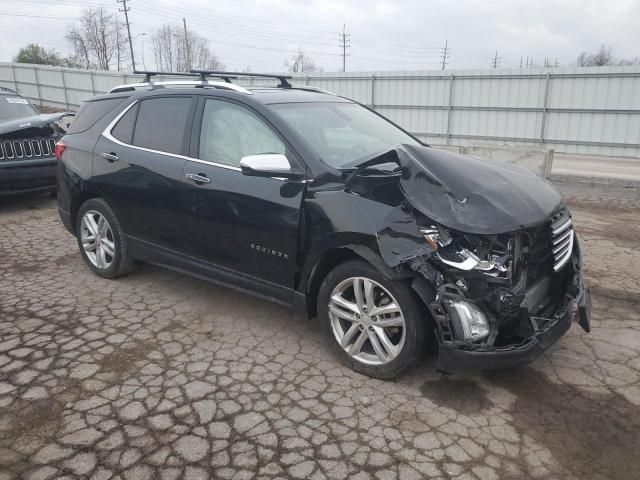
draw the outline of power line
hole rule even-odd
[[[32,14],[23,13],[5,12],[0,12],[0,15],[7,16],[27,17],[38,18],[53,19],[66,20],[70,20],[77,19],[77,17],[68,17],[52,16]]]
[[[448,40],[445,40],[445,45],[441,52],[442,64],[442,70],[444,70],[447,63],[447,60],[450,54],[450,50],[448,47]]]
[[[129,44],[133,71],[136,71],[135,61],[134,57],[134,53],[130,28],[130,24],[129,20],[128,15],[130,8],[127,7],[127,0],[117,0],[117,3],[123,3],[123,9],[119,9],[120,12],[124,12],[125,16],[126,24],[128,35],[128,40]]]
[[[350,34],[346,34],[346,24],[347,23],[343,24],[343,30],[342,34],[339,34],[340,40],[340,45],[342,49],[343,67],[343,72],[346,72],[346,55],[347,57],[346,50],[348,48],[350,48],[350,38],[349,40]]]

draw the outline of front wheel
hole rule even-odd
[[[96,198],[89,200],[82,205],[78,212],[76,226],[76,235],[83,258],[92,271],[103,278],[116,278],[130,272],[133,265],[133,260],[130,255],[127,241],[118,219],[109,204],[102,199]]]
[[[393,378],[406,371],[417,362],[425,348],[427,337],[425,312],[408,284],[383,277],[374,267],[363,261],[350,261],[340,265],[328,274],[321,286],[318,298],[319,319],[328,341],[343,363],[354,370],[369,376],[384,379]]]

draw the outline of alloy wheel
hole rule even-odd
[[[367,365],[384,365],[394,360],[401,352],[405,342],[406,330],[405,319],[399,304],[390,292],[380,284],[366,277],[352,277],[342,281],[333,290],[329,299],[329,316],[333,333],[341,348],[353,358]]]
[[[81,224],[81,240],[83,248],[89,261],[98,269],[107,269],[112,265],[115,255],[115,243],[111,227],[105,217],[100,213],[94,210],[89,210],[84,214]]]

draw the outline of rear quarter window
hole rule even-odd
[[[123,143],[131,144],[139,103],[136,103],[122,116],[111,132],[112,136]]]
[[[80,133],[87,130],[97,123],[97,121],[101,119],[118,105],[125,101],[127,97],[118,97],[84,102],[77,113],[75,118],[68,132],[70,134]]]

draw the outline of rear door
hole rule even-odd
[[[296,269],[299,227],[302,201],[305,184],[302,180],[292,181],[274,178],[246,176],[240,171],[240,161],[243,156],[264,153],[284,153],[294,166],[299,164],[285,141],[267,121],[247,106],[221,98],[203,97],[200,102],[192,136],[191,157],[185,164],[183,179],[185,183],[185,217],[188,226],[191,255],[205,262],[251,277],[247,281],[255,280],[261,282],[269,289],[266,294],[276,298],[281,292],[276,286],[293,289]]]
[[[127,234],[143,241],[176,251],[184,251],[185,245],[182,226],[180,199],[181,178],[186,160],[184,153],[188,146],[187,133],[192,123],[195,106],[195,98],[187,95],[150,96],[135,103],[115,119],[95,147],[94,180],[101,193],[115,210]]]

